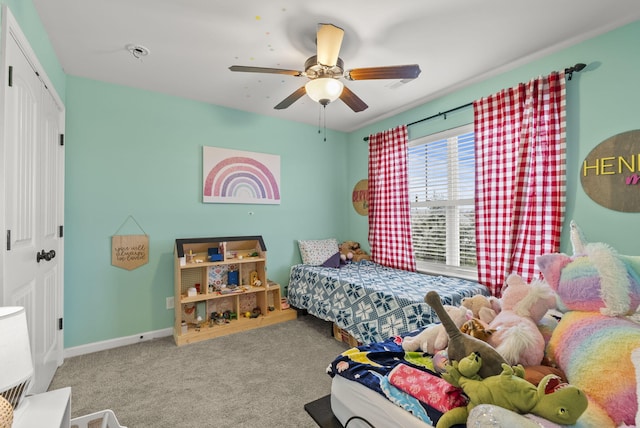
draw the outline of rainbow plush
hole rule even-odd
[[[547,355],[566,375],[569,382],[584,391],[591,401],[586,413],[600,418],[605,412],[612,421],[610,425],[603,422],[590,425],[601,427],[607,426],[634,425],[638,415],[638,397],[636,375],[637,357],[632,357],[640,348],[640,325],[626,316],[634,314],[640,306],[640,257],[622,255],[605,243],[587,243],[577,225],[571,221],[571,240],[573,247],[573,257],[562,254],[548,254],[537,257],[536,262],[546,281],[556,293],[559,300],[559,307],[568,310],[557,325],[548,344]]]
[[[573,311],[565,314],[557,326],[549,343],[548,354],[555,363],[563,369],[569,382],[582,390],[591,400],[605,410],[616,426],[623,424],[634,425],[638,408],[635,369],[631,356],[633,351],[640,346],[640,325],[626,319],[609,317],[596,312],[587,312]]]
[[[571,221],[571,239],[574,250],[573,256],[558,253],[542,255],[536,258],[536,262],[546,281],[557,294],[566,309],[582,311],[600,311],[603,315],[616,316],[630,315],[640,307],[640,256],[619,255],[616,250],[604,243],[585,243],[579,228],[575,223]]]

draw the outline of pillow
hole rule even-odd
[[[326,262],[339,251],[337,239],[332,238],[321,240],[299,240],[298,244],[303,264],[315,265],[318,266]]]

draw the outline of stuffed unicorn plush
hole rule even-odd
[[[591,423],[587,426],[610,427],[631,426],[638,423],[638,383],[636,379],[638,371],[638,353],[640,349],[640,324],[629,317],[640,307],[640,257],[622,255],[605,243],[587,243],[576,223],[571,222],[571,238],[574,255],[548,254],[537,257],[536,262],[545,279],[557,293],[559,306],[565,313],[554,330],[547,348],[547,355],[551,361],[564,371],[570,383],[582,389],[591,401],[586,417],[610,418],[611,422]]]
[[[640,257],[622,255],[605,243],[586,243],[578,226],[572,220],[571,225],[571,239],[574,252],[573,256],[558,253],[542,255],[536,258],[536,262],[546,281],[556,293],[567,310],[590,311],[599,311],[604,315],[615,317],[629,315],[635,312],[640,306]]]

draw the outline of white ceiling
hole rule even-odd
[[[530,3],[520,0],[329,0],[316,1],[282,0],[32,0],[66,74],[163,93],[284,119],[318,125],[320,106],[305,96],[283,111],[272,108],[305,83],[308,78],[283,75],[231,72],[228,66],[239,65],[303,70],[305,59],[315,54],[315,36],[318,23],[331,23],[345,29],[345,34],[340,55],[347,70],[354,68],[418,63],[423,73],[416,79],[405,83],[396,80],[342,81],[370,107],[356,114],[339,100],[326,107],[326,127],[348,132],[424,103],[468,84],[509,69],[636,20],[640,19],[640,0],[538,0]],[[137,59],[124,47],[129,44],[140,45],[150,50],[150,55]],[[558,64],[559,69],[574,64]]]

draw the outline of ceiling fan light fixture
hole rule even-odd
[[[325,106],[329,103],[334,101],[339,98],[343,90],[344,86],[342,82],[333,78],[328,78],[319,78],[311,80],[305,85],[305,89],[308,96],[313,100]]]

